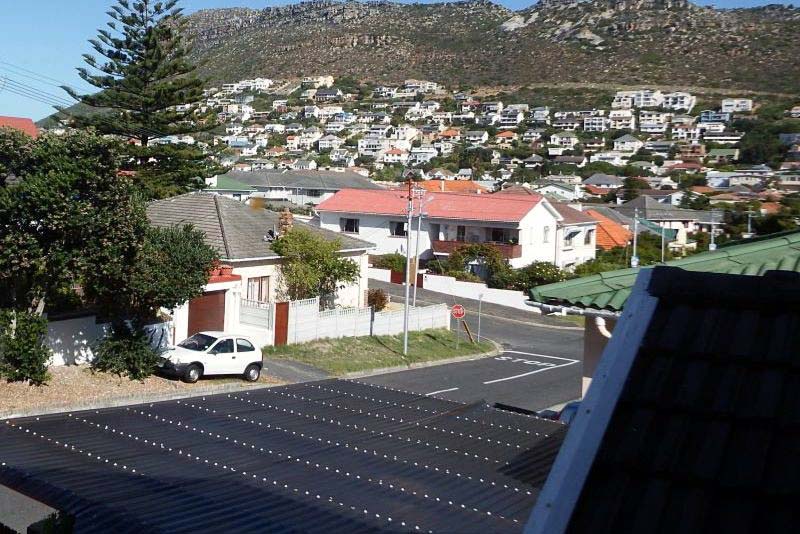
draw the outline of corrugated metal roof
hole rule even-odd
[[[10,420],[0,424],[0,483],[76,516],[76,532],[378,532],[520,532],[559,449],[566,427],[556,422],[499,411],[484,404],[467,405],[351,381],[326,381],[126,407]]]
[[[678,267],[691,271],[749,275],[759,276],[770,270],[783,270],[800,272],[800,230],[775,237],[753,240],[720,248],[712,252],[705,252],[677,260],[667,261],[666,265]],[[629,295],[639,269],[632,268],[612,271],[552,284],[532,288],[529,293],[531,300],[541,303],[571,305],[588,308],[617,311],[622,309]]]

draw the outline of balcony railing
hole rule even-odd
[[[518,244],[513,244],[494,242],[486,242],[476,243],[460,241],[444,240],[433,240],[432,245],[434,253],[441,254],[449,254],[458,247],[473,244],[478,244],[489,245],[497,249],[503,257],[507,259],[520,258],[522,255],[522,246]]]

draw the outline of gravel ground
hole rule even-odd
[[[200,394],[213,393],[212,388],[224,388],[239,385],[247,388],[249,384],[241,379],[231,377],[202,379],[195,384],[190,384],[153,375],[141,382],[103,373],[93,373],[88,366],[64,366],[50,368],[51,378],[47,385],[39,387],[21,383],[12,383],[0,382],[0,417],[23,412],[28,413],[36,411],[48,412],[72,409],[79,406],[130,398],[132,402],[144,402],[173,394],[190,394],[194,389]],[[253,385],[276,385],[282,383],[278,378],[262,374],[261,379]]]

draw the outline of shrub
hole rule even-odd
[[[93,348],[94,358],[92,362],[92,368],[97,371],[112,373],[121,376],[127,376],[132,380],[141,380],[153,374],[158,360],[158,355],[151,346],[145,333],[138,329],[131,329],[124,323],[115,323],[112,327],[111,334],[101,340]]]
[[[397,253],[385,254],[387,255],[373,256],[371,260],[374,268],[386,269],[398,272],[405,272],[406,262],[406,258],[404,255]]]
[[[47,362],[51,353],[44,343],[45,336],[47,331],[47,322],[45,318],[39,315],[11,310],[0,310],[0,376],[10,382],[27,381],[35,385],[43,385],[49,377],[47,371]]]
[[[514,289],[525,291],[536,286],[558,282],[566,280],[571,277],[570,274],[551,263],[540,261],[535,261],[528,265],[513,272],[513,279],[511,284]]]
[[[387,306],[389,302],[389,298],[387,294],[383,289],[376,289],[369,289],[368,291],[367,298],[368,306],[372,307],[374,311],[378,312],[384,310]]]

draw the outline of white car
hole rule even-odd
[[[174,347],[167,348],[157,366],[162,373],[178,377],[189,383],[193,383],[203,376],[218,375],[242,375],[245,380],[253,382],[258,380],[263,366],[261,353],[251,339],[245,336],[214,331],[207,331],[194,334]]]

